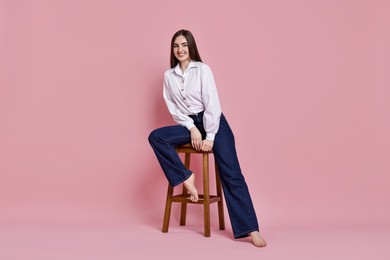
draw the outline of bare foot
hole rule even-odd
[[[250,237],[252,238],[252,242],[255,246],[260,247],[265,247],[266,245],[266,241],[263,239],[258,231],[255,231],[250,233]]]
[[[195,187],[195,175],[193,172],[190,177],[183,183],[186,189],[189,191],[190,195],[190,200],[194,202],[197,202],[199,200],[198,196],[198,192],[196,188]]]

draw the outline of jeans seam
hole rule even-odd
[[[172,153],[173,151],[170,149],[169,148],[171,159],[173,159],[175,157]],[[165,140],[166,145],[170,146],[169,141],[169,139]],[[180,166],[176,163],[178,162],[174,160],[172,161],[175,161],[175,165],[178,166]],[[180,136],[180,138],[183,137],[187,137],[185,136]],[[174,148],[174,149],[175,150],[175,147],[172,145]],[[174,151],[176,153],[177,155],[177,153],[178,152]],[[183,164],[182,161],[181,163]]]
[[[181,164],[179,165],[177,160],[173,160],[177,154],[178,157],[177,151],[176,153],[175,148],[172,149],[174,150],[170,149],[168,149],[172,160],[173,161],[175,162],[175,166],[179,166],[183,165],[183,166],[185,170],[182,170],[185,172],[190,170],[186,168],[183,162],[179,159]],[[174,187],[178,185],[183,182],[191,176],[192,175],[189,175],[185,174],[185,178],[182,180],[180,180],[176,183],[172,184],[173,188]],[[166,145],[170,148],[171,144],[169,142],[170,139],[169,138],[165,140]],[[187,135],[182,135],[184,136],[174,137],[177,138],[185,138],[186,136]],[[175,146],[172,145],[174,148]],[[174,153],[176,154],[173,154]]]

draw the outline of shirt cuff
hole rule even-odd
[[[211,133],[207,133],[206,135],[206,139],[212,141],[214,141],[215,137],[215,134]]]
[[[185,123],[185,127],[189,130],[195,126],[193,122],[187,122],[189,123]]]

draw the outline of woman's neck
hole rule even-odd
[[[190,60],[185,60],[187,61],[180,62],[180,68],[183,73],[187,68],[190,62]]]

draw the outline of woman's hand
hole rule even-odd
[[[211,151],[214,142],[210,140],[205,139],[205,141],[204,139],[201,143],[201,150],[203,151],[207,151],[205,152]]]
[[[191,137],[191,143],[193,148],[199,151],[200,149],[201,151],[202,137],[202,136],[199,130],[195,126],[190,129]]]

